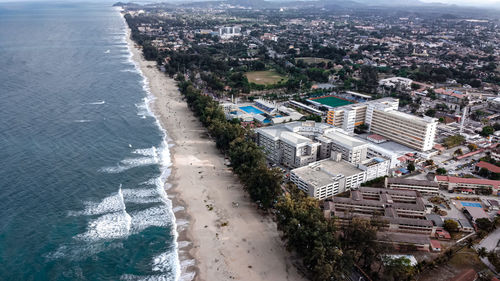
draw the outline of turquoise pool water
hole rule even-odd
[[[251,106],[245,106],[241,107],[238,107],[242,110],[248,113],[257,114],[263,114],[264,112],[260,110],[255,107]]]

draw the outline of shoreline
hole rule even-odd
[[[167,135],[172,165],[170,174],[165,186],[171,185],[167,193],[174,210],[180,206],[181,210],[174,212],[177,226],[181,280],[191,279],[204,281],[221,280],[289,280],[293,281],[305,280],[297,271],[279,236],[275,223],[270,216],[262,216],[248,197],[237,177],[232,170],[224,165],[224,158],[216,148],[215,143],[208,135],[206,130],[187,106],[178,89],[175,81],[158,70],[156,63],[144,60],[141,51],[130,38],[130,29],[127,25],[127,42],[132,54],[132,58],[148,81],[149,92],[155,97],[151,104],[152,111]],[[239,202],[239,207],[234,207],[232,202]]]

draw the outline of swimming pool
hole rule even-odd
[[[264,112],[260,110],[255,107],[251,106],[245,106],[241,107],[238,107],[242,110],[248,113],[255,114],[263,114]]]
[[[477,207],[482,208],[481,204],[480,203],[468,202],[460,201],[462,205],[462,206],[467,207]]]

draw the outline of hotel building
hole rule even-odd
[[[340,128],[349,133],[354,133],[354,127],[362,124],[366,124],[371,132],[384,137],[393,141],[421,151],[427,151],[433,149],[437,123],[437,119],[428,117],[423,118],[397,111],[399,104],[399,100],[392,98],[384,98],[363,103],[347,105],[330,110],[327,115],[327,123]]]

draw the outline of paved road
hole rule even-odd
[[[483,247],[487,249],[487,251],[489,251],[494,250],[497,246],[499,242],[500,238],[500,228],[497,228],[496,230],[491,233],[478,244],[477,247],[479,248]]]
[[[477,249],[484,247],[488,252],[494,250],[497,246],[499,242],[500,238],[500,228],[497,228],[496,230],[491,233],[485,238],[477,245],[474,247]],[[482,262],[493,272],[497,274],[498,274],[496,271],[494,266],[489,262],[488,258],[484,257],[480,259],[482,260]]]

